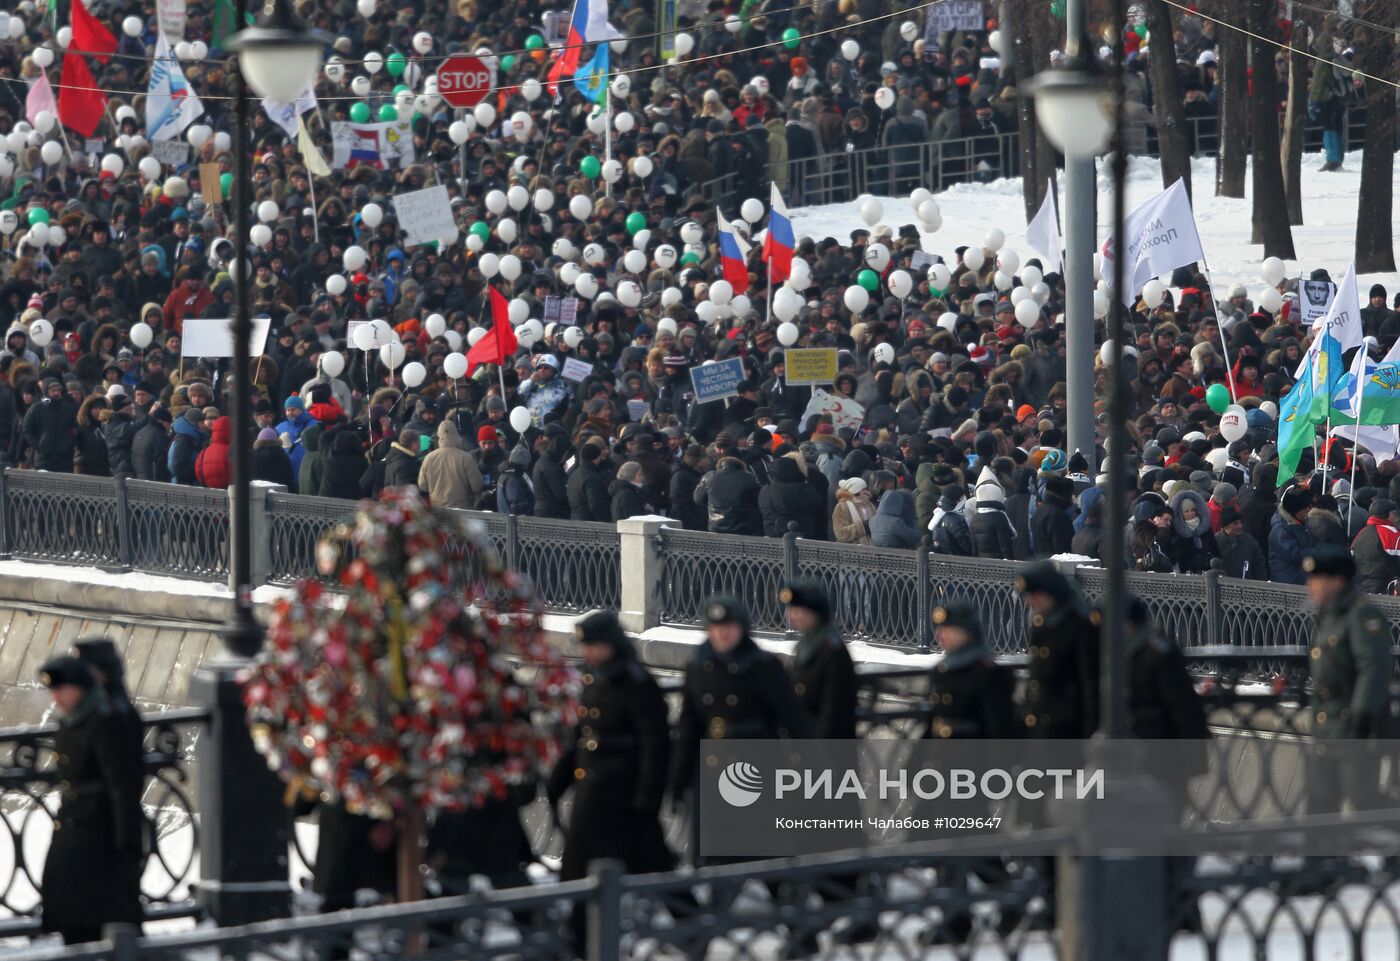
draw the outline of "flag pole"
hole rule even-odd
[[[1208,285],[1212,303],[1212,309],[1216,319],[1221,342],[1221,348],[1226,368],[1226,382],[1230,395],[1232,405],[1237,401],[1237,393],[1234,378],[1234,374],[1230,360],[1227,341],[1227,333],[1221,320],[1218,308],[1218,303],[1213,290],[1213,281],[1203,245],[1201,249],[1202,255],[1201,261]],[[1243,321],[1248,323],[1248,317]]]
[[[612,159],[612,140],[611,133],[612,129],[611,102],[610,92],[606,86],[607,82],[604,78],[603,103],[605,114],[605,164]],[[611,197],[611,182],[604,176],[605,197]]]
[[[771,323],[771,315],[773,292],[773,284],[771,258],[766,261],[766,274],[767,278],[766,291],[765,325]]]
[[[1366,360],[1370,358],[1364,340],[1360,350],[1360,371],[1356,375],[1356,399],[1354,431],[1352,441],[1352,460],[1349,478],[1348,509],[1344,527],[1350,538],[1351,534],[1351,518],[1355,505],[1355,478],[1357,455],[1359,451],[1360,429],[1362,422],[1366,367]]]

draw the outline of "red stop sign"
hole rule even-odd
[[[438,70],[438,92],[445,102],[456,108],[471,108],[481,102],[491,91],[494,81],[494,70],[478,56],[455,54],[445,59]]]

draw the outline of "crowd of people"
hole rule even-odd
[[[997,54],[996,22],[941,32],[935,8],[895,11],[831,2],[768,12],[749,9],[722,26],[694,30],[679,61],[658,63],[651,6],[614,4],[613,69],[631,77],[604,112],[568,80],[553,98],[546,78],[555,53],[538,41],[542,11],[529,3],[489,10],[464,0],[454,12],[336,6],[305,13],[333,35],[337,67],[317,80],[316,163],[260,108],[251,124],[253,206],[264,229],[249,247],[251,309],[270,323],[266,349],[245,373],[182,350],[185,321],[232,315],[232,203],[199,176],[232,167],[216,11],[188,6],[185,37],[209,42],[210,57],[183,65],[207,126],[188,162],[152,170],[140,115],[113,92],[95,153],[83,142],[51,164],[19,121],[49,23],[31,14],[17,40],[0,44],[0,110],[20,140],[6,209],[15,213],[0,284],[0,456],[9,466],[216,487],[229,484],[231,445],[250,447],[255,476],[301,494],[353,499],[416,483],[437,505],[598,522],[657,512],[692,530],[779,537],[795,524],[803,537],[967,556],[1030,559],[1072,553],[1104,560],[1102,449],[1067,449],[1062,278],[1058,266],[1002,249],[944,245],[934,222],[857,226],[844,236],[796,237],[793,275],[782,286],[799,297],[782,344],[762,242],[770,186],[801,192],[787,175],[795,159],[824,156],[836,170],[851,149],[965,137],[1009,125],[1015,107],[1015,73]],[[1215,292],[1198,269],[1181,268],[1160,300],[1130,310],[1131,452],[1136,473],[1125,560],[1139,571],[1202,572],[1302,584],[1304,554],[1320,542],[1354,546],[1367,590],[1383,591],[1400,573],[1395,462],[1361,454],[1353,477],[1349,451],[1334,443],[1320,472],[1307,455],[1296,479],[1277,478],[1276,417],[1310,337],[1289,279],[1278,310],[1256,308],[1243,287]],[[311,171],[330,157],[328,124],[354,116],[351,76],[368,76],[370,107],[393,106],[397,82],[428,77],[441,54],[488,46],[500,89],[470,121],[414,87],[413,162]],[[144,83],[158,18],[111,3],[97,10],[121,44],[96,74],[103,87],[126,92]],[[784,350],[814,346],[839,352],[831,394],[859,405],[859,422],[808,413],[813,387],[788,385]],[[393,198],[437,183],[446,187],[458,236],[408,246]],[[494,324],[488,287],[510,300],[511,324],[532,319],[512,356],[451,377],[452,360]],[[1191,94],[1213,95],[1215,25],[1186,15],[1172,46]],[[697,403],[690,371],[732,357],[744,364],[737,396]],[[1247,410],[1248,434],[1228,443],[1204,397],[1222,383]],[[1363,313],[1380,349],[1400,334],[1400,322],[1378,285]],[[722,217],[752,242],[736,284],[721,263]],[[351,325],[382,319],[403,351],[359,351]],[[236,438],[228,412],[242,390],[254,406],[255,433]],[[367,54],[403,51],[398,72],[365,70]],[[1124,30],[1136,77],[1153,45]],[[735,189],[715,205],[700,188],[731,172]],[[725,13],[681,4],[681,28]],[[1023,318],[1013,297],[1019,287],[1040,309]],[[745,199],[762,201],[759,217],[736,216]],[[413,52],[417,33],[430,34],[431,56]],[[1101,378],[1095,412],[1101,429],[1107,416]],[[892,291],[894,271],[909,275],[907,294]]]

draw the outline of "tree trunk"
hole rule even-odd
[[[1288,61],[1289,70],[1287,96],[1281,152],[1285,189],[1285,195],[1290,225],[1304,224],[1302,205],[1301,178],[1310,72],[1310,61],[1303,54],[1307,44],[1309,24],[1308,11],[1300,7],[1295,7],[1295,17],[1292,27]]]
[[[1172,45],[1173,30],[1170,10],[1164,0],[1152,0],[1147,6],[1149,36],[1154,40],[1164,37],[1164,45],[1152,51],[1149,61],[1163,186],[1167,188],[1182,178],[1189,196],[1191,192],[1191,161],[1183,100]]]
[[[425,894],[422,871],[425,819],[423,810],[415,805],[410,805],[400,814],[397,853],[397,899],[400,904],[424,900]],[[426,939],[421,928],[415,928],[406,932],[404,947],[407,954],[420,954],[426,946]]]
[[[1248,104],[1247,36],[1235,30],[1223,29],[1219,31],[1218,78],[1220,87],[1219,104],[1219,145],[1217,165],[1216,195],[1244,199],[1247,164],[1249,131]],[[1212,14],[1226,18],[1228,4],[1223,0],[1213,5]]]
[[[1259,39],[1251,38],[1252,90],[1250,105],[1253,174],[1252,181],[1252,243],[1263,243],[1265,257],[1276,256],[1285,259],[1296,259],[1284,194],[1278,119],[1278,81],[1274,66],[1275,8],[1274,0],[1249,0],[1250,19],[1253,32]]]
[[[1392,271],[1396,269],[1392,243],[1394,154],[1397,118],[1395,87],[1376,80],[1366,80],[1367,118],[1362,159],[1355,255],[1357,273]],[[1400,80],[1400,64],[1397,60],[1395,35],[1357,24],[1356,40],[1361,45],[1359,70],[1383,81]],[[1400,7],[1395,0],[1368,0],[1358,16],[1382,27],[1400,27]]]
[[[1047,31],[1059,29],[1049,16],[1045,5],[1033,0],[1013,0],[1005,5],[1011,18],[1011,25],[1002,25],[1002,35],[1013,37],[1013,62],[1018,84],[1024,84],[1037,72],[1048,67],[1051,41],[1060,39],[1057,31],[1052,35]],[[1032,97],[1017,97],[1017,109],[1023,195],[1027,221],[1033,218],[1043,200],[1046,182],[1053,174],[1058,158],[1055,150],[1038,126]]]

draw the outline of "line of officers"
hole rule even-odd
[[[613,614],[599,611],[579,619],[575,633],[586,668],[578,727],[546,784],[550,806],[573,794],[560,875],[566,880],[581,878],[594,858],[619,858],[633,874],[667,870],[676,864],[659,824],[663,800],[687,797],[695,786],[701,739],[855,738],[858,680],[850,655],[832,622],[832,601],[816,582],[796,581],[781,587],[780,598],[799,640],[789,666],[754,643],[747,609],[736,599],[715,598],[706,605],[706,638],[685,670],[679,719],[671,731],[665,699]],[[69,944],[97,939],[106,923],[141,923],[140,876],[149,847],[149,829],[141,804],[144,781],[143,725],[125,690],[122,661],[110,640],[91,638],[41,666],[40,677],[61,716],[54,747],[60,799],[42,881],[44,932],[59,932]],[[942,657],[930,675],[928,736],[942,738],[1087,738],[1099,721],[1099,619],[1070,580],[1048,562],[1028,567],[1016,584],[1030,613],[1028,677],[1020,705],[1014,700],[1014,676],[987,648],[976,611],[963,604],[947,604],[932,612]],[[1389,623],[1354,587],[1355,562],[1345,549],[1321,546],[1304,560],[1307,585],[1318,614],[1311,652],[1310,728],[1318,738],[1376,738],[1384,722],[1392,665]],[[1144,739],[1210,737],[1180,649],[1153,630],[1144,604],[1133,598],[1128,605],[1128,714],[1132,735]],[[1375,772],[1325,769],[1307,771],[1311,811],[1375,806]],[[499,831],[474,839],[480,848],[499,847]]]
[[[780,598],[799,640],[789,666],[755,644],[746,607],[734,598],[714,598],[705,608],[707,638],[684,671],[679,719],[671,731],[661,690],[611,612],[594,612],[578,621],[576,635],[586,667],[577,735],[554,771],[547,788],[552,805],[572,790],[572,812],[563,856],[562,879],[582,878],[592,858],[618,858],[633,872],[665,871],[675,864],[658,821],[664,798],[683,798],[693,790],[702,739],[855,738],[858,680],[852,660],[832,620],[832,601],[819,583],[798,580],[781,587]],[[1100,716],[1100,614],[1086,603],[1075,582],[1048,562],[1028,566],[1015,585],[1030,613],[1028,677],[1017,704],[1013,671],[993,658],[974,608],[954,602],[933,610],[936,641],[944,655],[930,673],[928,737],[1086,739],[1098,729]],[[1392,674],[1389,624],[1354,587],[1355,565],[1349,551],[1328,546],[1316,549],[1303,563],[1318,618],[1309,660],[1313,684],[1309,708],[1310,727],[1318,738],[1372,738],[1378,736]],[[1126,617],[1128,723],[1133,736],[1143,739],[1210,738],[1205,712],[1180,649],[1153,627],[1145,604],[1130,597]],[[1367,785],[1310,768],[1309,811],[1338,811],[1344,798],[1357,808],[1375,806]]]

